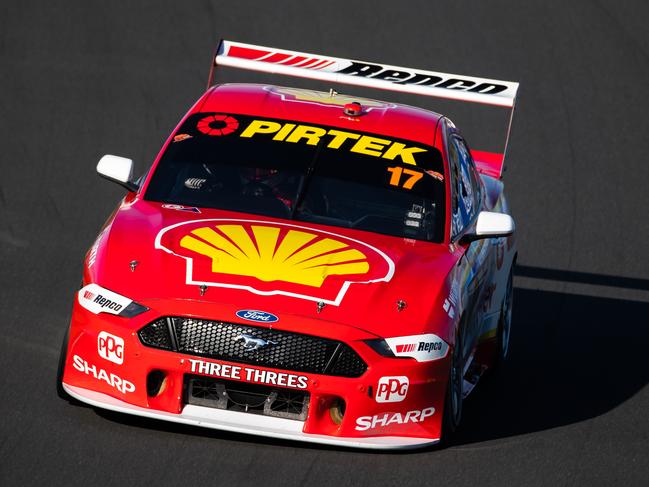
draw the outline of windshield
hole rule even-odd
[[[146,190],[145,199],[160,202],[190,206],[215,208],[350,228],[415,239],[438,242],[442,241],[444,225],[444,190],[442,157],[437,149],[420,143],[331,127],[235,114],[198,113],[190,116],[176,133],[160,161]]]

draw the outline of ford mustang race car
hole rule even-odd
[[[98,162],[98,174],[122,185],[128,191],[86,254],[81,290],[76,293],[71,321],[61,351],[58,379],[59,394],[93,406],[140,416],[248,434],[362,448],[411,448],[434,444],[451,434],[460,423],[463,401],[485,371],[507,358],[512,317],[512,267],[516,257],[514,226],[502,188],[503,154],[471,150],[457,127],[444,115],[409,106],[318,91],[249,84],[212,84],[215,67],[224,66],[505,107],[513,112],[517,83],[403,68],[222,41],[214,57],[207,90],[180,122],[145,175],[134,180],[131,159],[106,155]]]

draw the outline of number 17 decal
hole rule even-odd
[[[391,173],[389,184],[393,186],[402,187],[409,190],[423,177],[423,173],[421,172],[405,168],[398,166],[393,167],[388,167],[387,171]],[[402,175],[410,176],[401,184]]]

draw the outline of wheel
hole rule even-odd
[[[62,382],[64,369],[67,356],[67,349],[68,345],[69,329],[66,329],[65,335],[64,335],[60,351],[58,363],[57,374],[56,382],[57,394],[60,398],[65,399],[69,401],[72,399],[66,392],[63,388]]]
[[[513,271],[510,271],[498,326],[497,338],[496,367],[504,364],[509,354],[511,333],[513,296]]]
[[[449,375],[442,426],[442,441],[446,443],[459,426],[462,417],[463,399],[463,368],[464,368],[461,336],[458,334],[451,356],[451,365],[449,371]]]

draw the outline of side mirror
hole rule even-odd
[[[130,159],[112,155],[104,155],[99,161],[97,165],[97,171],[99,175],[111,181],[116,182],[130,191],[136,191],[139,187],[136,183],[132,181],[133,165],[133,161]]]
[[[461,241],[466,243],[486,238],[496,238],[509,236],[515,232],[515,224],[513,219],[509,214],[483,211],[479,213],[474,229],[468,232],[462,237]]]

